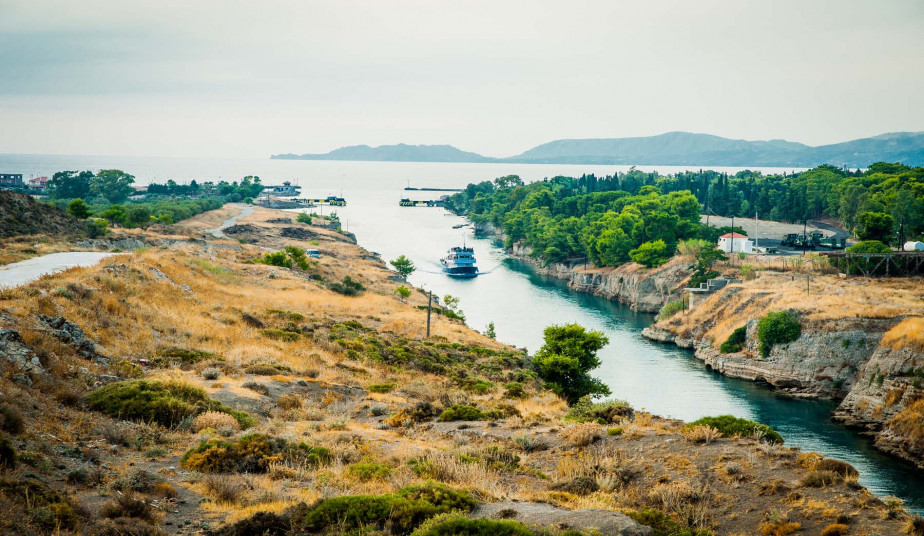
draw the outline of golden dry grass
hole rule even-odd
[[[917,352],[924,352],[924,317],[920,316],[912,316],[904,319],[886,333],[881,340],[881,344],[894,349],[909,348]]]

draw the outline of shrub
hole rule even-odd
[[[18,463],[18,456],[10,440],[6,438],[0,438],[0,467],[11,469],[15,468]]]
[[[671,301],[665,304],[659,311],[656,317],[657,321],[662,321],[671,317],[684,309],[685,305],[683,300],[677,300],[675,301]]]
[[[238,476],[208,475],[202,480],[209,495],[217,501],[221,503],[235,504],[240,503],[250,487],[244,479]]]
[[[746,334],[747,330],[746,326],[742,326],[735,329],[729,337],[721,345],[719,350],[723,353],[733,353],[741,351],[744,347],[746,343]]]
[[[633,408],[625,401],[616,400],[593,403],[588,395],[578,400],[574,405],[570,407],[565,419],[570,421],[581,422],[593,421],[602,424],[611,424],[616,423],[626,418],[631,418],[634,413]]]
[[[371,462],[365,463],[358,463],[348,466],[346,470],[347,474],[363,482],[374,481],[382,481],[391,476],[392,470],[387,465]]]
[[[756,279],[757,275],[756,269],[751,265],[745,264],[740,267],[739,271],[740,277],[744,280],[751,280]]]
[[[361,294],[365,289],[361,282],[354,280],[349,276],[345,276],[341,282],[337,283],[337,282],[329,284],[329,289],[335,292],[348,296],[355,296]]]
[[[0,429],[10,434],[15,435],[21,434],[25,429],[23,417],[15,408],[7,404],[2,404],[0,407]]]
[[[313,533],[323,533],[333,531],[344,533],[375,528],[383,529],[387,526],[393,534],[408,534],[415,528],[428,519],[436,515],[456,511],[468,512],[478,504],[468,493],[455,490],[439,483],[428,482],[424,484],[402,488],[397,493],[374,496],[344,496],[325,499],[315,504],[306,512],[293,519],[293,526],[296,530]]]
[[[577,447],[584,447],[602,438],[603,434],[601,427],[597,424],[593,423],[582,423],[563,430],[561,434],[564,440],[571,445]]]
[[[917,514],[910,514],[906,523],[905,532],[910,536],[924,536],[924,517]]]
[[[302,404],[301,399],[294,395],[288,394],[279,397],[276,403],[278,407],[284,410],[288,410],[297,409],[301,408]]]
[[[815,470],[824,471],[831,471],[839,474],[844,477],[854,477],[859,476],[859,471],[849,463],[834,459],[826,458],[819,461],[815,464]]]
[[[847,525],[839,523],[835,523],[827,526],[821,531],[820,536],[846,536],[849,532],[849,528]]]
[[[269,512],[257,512],[252,516],[244,519],[213,532],[213,536],[290,536],[292,533],[291,522],[288,516]]]
[[[142,498],[138,497],[131,493],[116,496],[113,500],[103,505],[99,512],[102,517],[111,518],[131,518],[140,519],[149,522],[155,522],[157,516],[155,508]]]
[[[443,411],[438,420],[443,422],[454,421],[469,421],[486,420],[486,414],[474,406],[462,404],[455,404]]]
[[[218,401],[208,398],[204,390],[190,385],[178,382],[165,382],[141,379],[111,383],[92,392],[86,397],[90,408],[107,414],[113,417],[173,427],[185,419],[207,411],[217,411],[231,415],[237,421],[241,428],[245,429],[255,424],[254,418],[244,412],[228,408]]]
[[[460,514],[447,514],[434,517],[426,522],[413,532],[411,536],[533,536],[535,533],[524,525],[518,522],[510,520],[477,519],[470,519]]]
[[[296,341],[300,338],[301,334],[297,332],[280,329],[263,329],[262,333],[265,337],[276,340],[280,340],[284,342],[292,342]]]
[[[648,526],[653,529],[653,536],[712,536],[711,532],[706,530],[702,530],[686,527],[672,520],[668,514],[654,508],[644,508],[639,510],[628,512],[627,515],[640,524]]]
[[[526,396],[526,393],[523,384],[519,382],[509,382],[504,385],[505,391],[504,397],[509,398],[522,398]]]
[[[303,443],[296,445],[279,438],[275,438],[262,434],[248,434],[234,441],[213,439],[202,443],[184,454],[180,461],[181,466],[188,469],[212,473],[265,473],[270,464],[286,461],[302,462],[314,466],[329,463],[332,456],[327,448],[309,446]]]
[[[599,490],[599,485],[594,477],[580,476],[569,481],[561,482],[552,485],[550,489],[557,491],[562,491],[578,495],[588,495]]]
[[[826,487],[843,481],[844,477],[840,474],[836,472],[827,470],[812,470],[805,474],[800,480],[800,484],[805,487],[815,487],[817,488]]]
[[[102,519],[95,522],[83,532],[88,536],[167,536],[167,533],[156,527],[144,523],[140,523],[130,518],[118,518],[114,519]]]
[[[228,414],[216,411],[208,411],[197,416],[192,422],[191,429],[195,432],[210,428],[216,430],[223,428],[230,428],[235,431],[240,430],[240,426],[236,419]]]
[[[772,348],[776,344],[782,344],[794,341],[801,335],[801,325],[798,318],[788,311],[781,311],[779,312],[771,312],[759,320],[757,327],[757,335],[759,342],[759,350],[763,358],[768,357]]]
[[[684,428],[683,434],[686,439],[694,443],[702,443],[709,444],[723,435],[718,429],[708,425],[696,425]]]
[[[711,426],[720,432],[723,437],[731,437],[736,435],[745,436],[751,436],[758,435],[763,439],[773,443],[783,444],[784,440],[772,427],[742,418],[738,418],[731,415],[724,415],[713,417],[704,417],[687,425],[687,430],[696,426]]]
[[[204,379],[209,380],[215,380],[219,378],[221,374],[221,370],[216,367],[208,367],[202,370],[201,375]]]
[[[396,383],[382,383],[380,384],[373,384],[366,387],[367,391],[375,393],[386,393],[390,392],[395,389]]]
[[[178,348],[162,348],[158,349],[154,362],[159,366],[165,366],[174,361],[184,364],[194,364],[207,359],[221,359],[215,353],[203,350],[194,349]]]

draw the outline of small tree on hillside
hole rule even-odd
[[[399,297],[402,302],[406,301],[411,295],[411,291],[404,285],[399,285],[395,290],[395,295]]]
[[[406,278],[416,270],[416,267],[412,261],[402,254],[397,258],[389,262],[401,276]]]
[[[78,198],[71,201],[68,205],[67,212],[77,219],[87,219],[92,212],[89,206],[85,203],[83,199]]]
[[[889,243],[894,223],[893,217],[885,213],[871,212],[864,212],[858,216],[858,223],[856,231],[857,236],[863,241],[879,241],[885,243]]]
[[[545,381],[547,386],[572,405],[584,396],[605,396],[610,394],[609,388],[598,379],[590,376],[589,372],[598,367],[601,363],[596,353],[609,342],[607,337],[600,331],[589,331],[577,324],[547,326],[544,332],[545,343],[533,358],[532,363],[539,377]]]

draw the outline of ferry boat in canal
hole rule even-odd
[[[462,278],[469,278],[476,277],[478,274],[473,248],[464,246],[460,247],[453,247],[449,249],[446,256],[440,260],[445,273],[451,277]]]

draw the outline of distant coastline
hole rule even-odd
[[[672,132],[650,137],[596,139],[562,139],[540,145],[518,155],[504,158],[489,157],[459,149],[450,145],[413,145],[401,144],[373,147],[362,145],[344,147],[322,154],[275,154],[270,159],[414,162],[497,163],[552,164],[715,166],[792,167],[812,167],[827,164],[839,167],[864,168],[876,161],[899,162],[911,166],[924,166],[924,132],[898,132],[823,146],[812,146],[784,140],[756,141],[736,140],[705,134]]]

